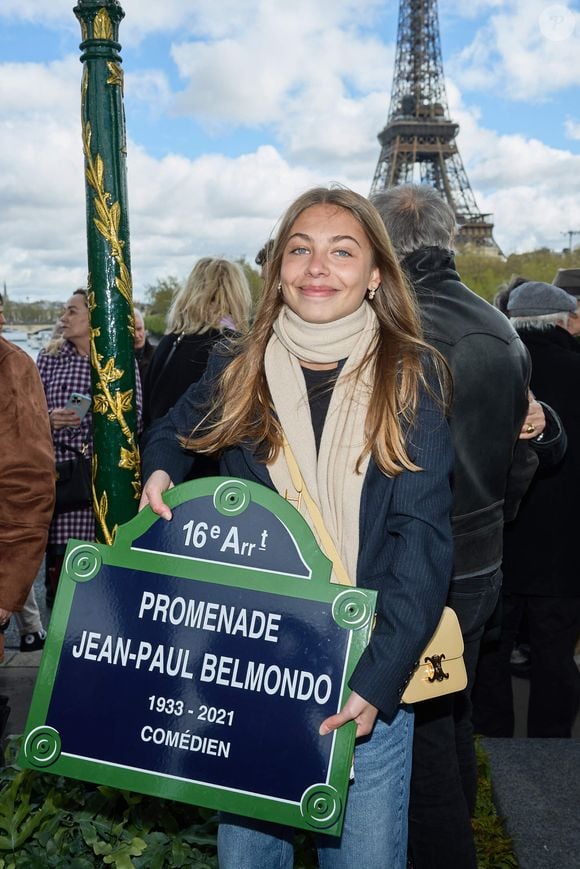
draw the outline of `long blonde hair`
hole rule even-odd
[[[186,281],[177,292],[170,307],[167,317],[166,333],[203,333],[211,329],[222,329],[233,324],[237,332],[247,332],[252,301],[248,282],[244,273],[239,265],[224,259],[205,257],[197,262]]]
[[[275,457],[282,445],[281,430],[274,412],[264,369],[264,354],[283,300],[278,290],[283,254],[294,223],[302,212],[315,205],[333,205],[349,212],[363,228],[373,251],[373,265],[380,270],[381,284],[371,303],[379,321],[378,338],[354,376],[367,366],[372,366],[373,389],[367,413],[364,455],[370,452],[382,471],[389,475],[396,475],[404,469],[420,470],[408,455],[404,433],[415,417],[421,386],[433,392],[425,372],[425,366],[436,374],[435,397],[441,399],[445,391],[446,371],[444,362],[438,353],[424,342],[415,297],[402,272],[380,215],[367,199],[343,187],[311,189],[298,197],[282,217],[271,256],[263,295],[251,330],[239,345],[239,351],[221,375],[213,407],[204,421],[183,443],[198,452],[217,452],[244,441],[258,445],[260,454],[267,462]]]

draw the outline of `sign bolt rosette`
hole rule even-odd
[[[49,639],[41,664],[20,757],[22,765],[54,773],[339,836],[347,800],[356,726],[353,722],[326,736],[318,735],[321,721],[340,710],[348,695],[348,679],[367,643],[372,626],[377,593],[330,583],[331,566],[304,520],[291,504],[268,488],[248,481],[215,477],[184,483],[164,495],[174,515],[169,523],[147,509],[118,529],[112,546],[71,540],[67,549]]]

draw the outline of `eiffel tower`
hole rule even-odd
[[[381,151],[371,188],[370,195],[396,185],[407,183],[425,183],[436,188],[453,209],[459,228],[457,244],[491,255],[502,255],[493,237],[491,215],[480,213],[455,141],[460,127],[449,118],[440,44],[437,0],[400,0],[394,77],[387,124],[378,137],[381,144]]]

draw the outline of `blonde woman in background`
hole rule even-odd
[[[192,383],[197,382],[204,373],[210,351],[215,342],[234,333],[245,333],[248,329],[251,306],[251,296],[247,280],[241,267],[225,259],[205,257],[198,261],[180,290],[176,293],[168,313],[166,333],[157,347],[144,380],[144,422],[145,428],[154,420],[165,415]]]

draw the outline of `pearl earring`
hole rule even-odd
[[[367,293],[369,301],[373,300],[375,296],[377,288],[376,287],[374,288],[368,288]]]
[[[282,285],[280,281],[277,286],[277,290],[280,295],[282,292]]]

